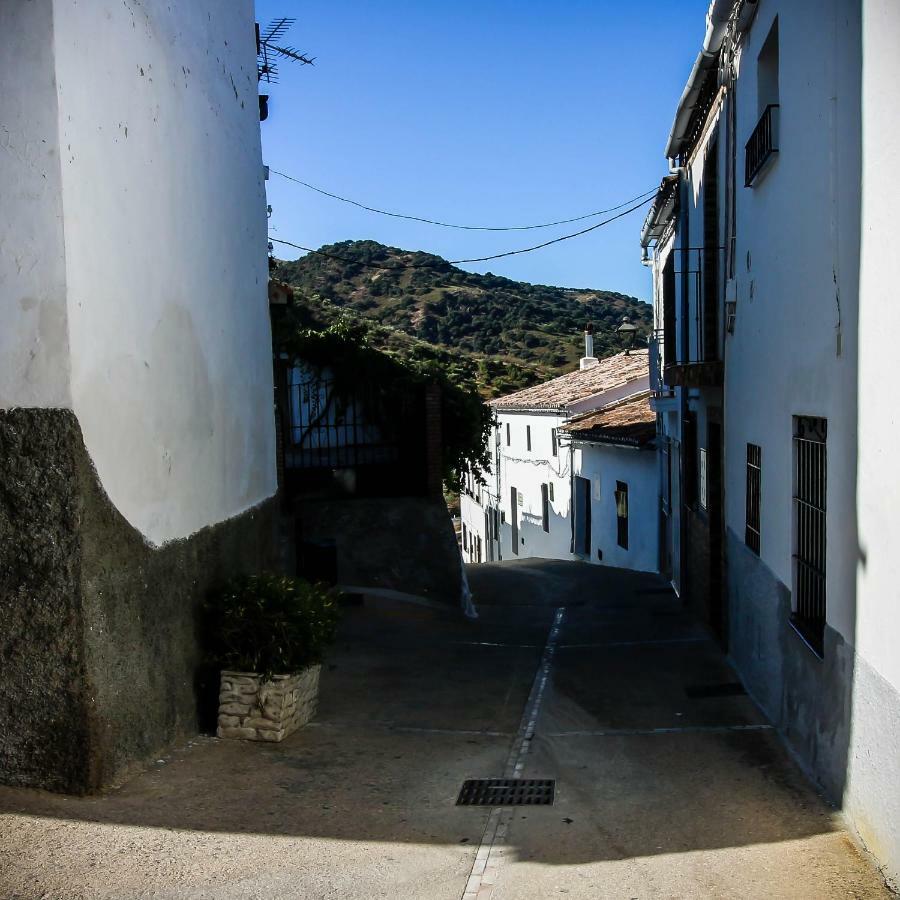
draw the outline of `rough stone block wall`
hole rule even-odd
[[[16,409],[0,412],[0,452],[5,460],[0,475],[0,659],[0,781],[80,794],[116,783],[174,741],[198,732],[198,693],[204,674],[196,633],[196,611],[207,593],[236,573],[277,568],[277,505],[274,498],[257,508],[184,539],[154,549],[124,520],[105,495],[87,454],[75,415],[67,410]]]
[[[317,709],[321,666],[316,665],[296,675],[275,675],[272,680],[261,683],[259,674],[223,670],[221,676],[217,735],[222,738],[276,742],[281,741],[313,718]]]
[[[337,548],[339,584],[356,587],[386,588],[457,604],[461,595],[461,558],[452,522],[443,499],[405,498],[368,499],[364,498],[301,501],[298,506],[298,526],[304,541],[334,540]]]

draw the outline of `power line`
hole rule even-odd
[[[520,231],[547,228],[580,221],[614,212],[638,200],[656,194],[657,187],[645,192],[615,207],[557,221],[539,224],[520,226],[504,226],[500,227],[453,224],[423,217],[392,212],[369,206],[357,201],[330,192],[282,172],[269,168],[270,173],[277,175],[327,197],[355,206],[366,211],[396,218],[420,222],[442,227],[476,231]]]
[[[436,268],[446,264],[455,265],[465,263],[481,262],[530,252],[589,233],[637,210],[648,203],[653,197],[649,197],[621,213],[574,233],[564,235],[530,247],[507,251],[483,257],[443,261],[439,263],[426,262],[420,263],[397,263],[389,265],[368,262],[302,246],[287,240],[270,237],[270,241],[347,263],[386,270],[393,269],[409,269]]]

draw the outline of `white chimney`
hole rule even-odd
[[[585,344],[585,355],[580,361],[580,369],[582,370],[590,368],[599,364],[598,359],[594,356],[593,343],[593,323],[588,323],[585,328],[584,336]]]

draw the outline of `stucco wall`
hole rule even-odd
[[[900,326],[900,309],[896,301],[895,255],[885,251],[884,240],[896,218],[896,179],[900,164],[900,123],[896,111],[896,93],[900,78],[900,7],[892,0],[866,0],[862,5],[862,226],[859,231],[860,248],[858,394],[857,543],[846,548],[855,565],[857,662],[853,696],[854,719],[845,804],[870,848],[887,863],[894,884],[900,887],[900,688],[900,552],[900,480],[896,472],[900,424],[892,394],[897,365],[890,345]],[[846,239],[855,241],[856,233],[850,232]]]
[[[777,13],[779,32],[780,147],[776,159],[751,188],[737,187],[737,325],[726,346],[726,525],[738,535],[744,532],[746,443],[762,446],[761,525],[761,559],[784,585],[793,585],[793,415],[820,416],[828,419],[828,534],[835,541],[855,541],[856,403],[856,306],[858,265],[860,100],[858,3],[850,2],[826,8],[810,0],[762,5],[742,49],[736,92],[738,147],[742,146],[758,122],[756,60]],[[830,554],[827,577],[828,623],[852,644],[855,630],[853,600],[856,561],[852,552]]]
[[[503,559],[512,558],[512,528],[511,489],[515,487],[522,500],[516,507],[518,526],[518,556],[563,559],[571,558],[570,493],[570,461],[568,449],[559,446],[557,457],[552,455],[551,430],[566,422],[563,415],[504,411],[498,416],[500,432],[500,508],[505,514],[505,521],[501,526],[501,546]],[[550,501],[549,532],[543,531],[541,484],[553,484],[554,499]],[[527,427],[531,428],[531,450],[527,445]],[[511,443],[507,445],[506,424],[510,426]]]
[[[209,0],[187,3],[56,0],[54,37],[65,236],[72,404],[103,486],[125,518],[155,544],[181,537],[243,511],[276,492],[271,360],[266,291],[266,212],[258,119],[252,0],[222,4]]]
[[[0,160],[3,214],[0,218],[0,307],[3,319],[0,334],[0,408],[15,406],[44,407],[70,406],[68,344],[60,162],[53,40],[54,30],[52,0],[33,0],[27,3],[0,3]]]
[[[591,516],[592,562],[621,568],[653,572],[658,571],[658,487],[656,457],[651,450],[599,445],[575,445],[573,475],[591,479]],[[617,542],[617,523],[615,493],[617,480],[627,484],[629,501],[628,549],[620,547]],[[602,561],[598,556],[597,549],[602,551]]]

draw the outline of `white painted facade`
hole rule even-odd
[[[900,192],[895,183],[900,147],[896,92],[900,79],[900,6],[888,0],[768,0],[754,4],[728,1],[711,4],[710,19],[722,16],[724,58],[731,61],[731,78],[721,76],[705,121],[676,159],[680,205],[645,244],[656,242],[652,261],[656,327],[665,330],[666,261],[674,258],[675,357],[696,369],[693,294],[684,302],[686,255],[680,248],[705,245],[706,191],[716,190],[720,218],[716,244],[725,248],[714,293],[719,315],[721,387],[655,386],[663,441],[660,448],[663,542],[672,554],[668,571],[690,600],[692,587],[682,570],[691,565],[696,518],[683,502],[692,476],[703,491],[702,473],[689,471],[707,447],[710,421],[718,423],[723,440],[723,638],[749,690],[772,717],[812,776],[841,807],[895,886],[900,881],[900,639],[900,483],[894,466],[900,432],[890,395],[894,372],[888,342],[899,324],[890,251],[883,246]],[[798,416],[826,420],[824,610],[821,644],[803,638],[800,546]],[[744,186],[745,146],[772,103],[777,104],[773,154],[750,185]],[[760,448],[759,549],[753,547],[747,448]],[[696,458],[685,448],[685,411],[696,412]],[[719,179],[711,189],[709,159],[717,159]],[[732,140],[736,169],[732,188],[728,183]]]
[[[574,441],[561,430],[575,415],[600,408],[648,389],[648,375],[643,375],[553,409],[497,408],[493,438],[492,469],[480,486],[468,476],[461,498],[463,560],[470,563],[530,557],[581,561],[656,572],[658,563],[657,526],[658,504],[655,454],[651,450]],[[590,535],[583,546],[575,547],[573,491],[576,476],[591,481]],[[618,480],[627,484],[630,495],[628,548],[618,546],[615,491]]]
[[[121,513],[153,545],[184,537],[253,507],[276,492],[270,331],[267,312],[266,211],[258,116],[253,3],[249,0],[228,3],[101,0],[34,0],[0,5],[0,176],[5,204],[0,230],[0,289],[5,317],[0,336],[0,406],[61,407],[75,412],[101,483]]]
[[[591,512],[591,562],[646,572],[658,572],[658,486],[655,453],[650,450],[600,443],[573,442],[572,447],[572,475],[590,480]],[[617,489],[620,484],[627,488],[627,514],[623,545],[620,540],[617,510]],[[587,559],[586,552],[575,557]]]

